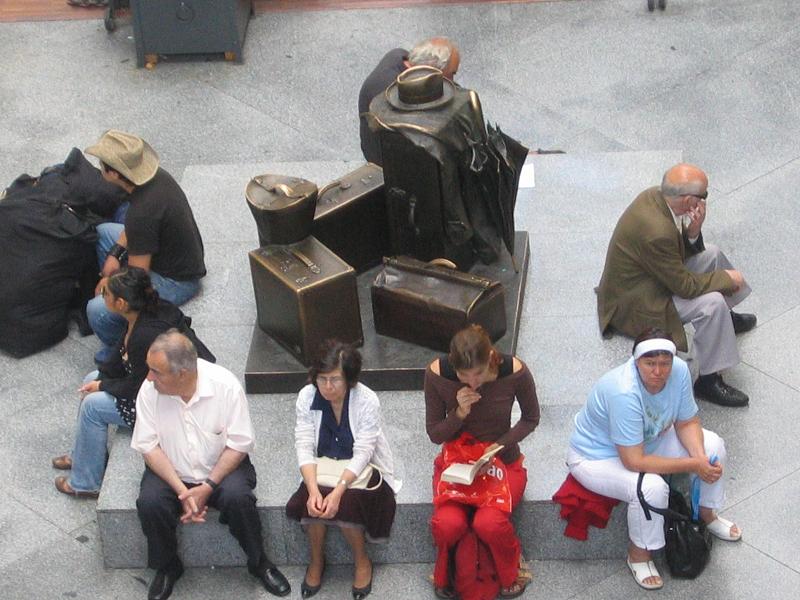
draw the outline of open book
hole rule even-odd
[[[494,456],[505,447],[501,445],[485,452],[475,463],[454,463],[442,472],[441,480],[447,482],[468,485],[472,484],[475,477],[482,467],[489,463]]]

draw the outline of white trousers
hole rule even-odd
[[[662,516],[651,512],[651,520],[647,520],[637,496],[638,473],[627,469],[618,457],[596,460],[586,458],[570,447],[568,452],[567,463],[570,473],[586,488],[595,493],[620,500],[628,503],[627,515],[629,538],[637,547],[656,551],[665,545]],[[658,508],[667,508],[669,489],[665,480],[658,474],[645,474],[642,485],[642,490],[647,503]],[[676,458],[689,456],[672,427],[661,435],[658,445],[652,454],[660,456]],[[723,478],[712,484],[700,483],[700,506],[716,510],[721,509],[724,503],[724,491]],[[724,469],[726,460],[724,441],[716,433],[703,429],[705,453],[709,458],[716,454]]]
[[[672,299],[681,320],[684,324],[691,323],[695,329],[694,342],[694,354],[698,364],[700,375],[708,375],[737,365],[740,361],[730,310],[750,294],[751,288],[746,283],[741,289],[730,296],[725,296],[719,292],[712,292],[690,299],[681,298],[673,295]],[[714,244],[706,244],[706,250],[688,258],[685,264],[690,271],[706,273],[718,270],[734,268],[723,252]]]

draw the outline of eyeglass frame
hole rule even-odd
[[[333,387],[338,387],[346,382],[346,378],[341,376],[332,376],[316,375],[315,382],[319,388],[322,384],[330,385]]]

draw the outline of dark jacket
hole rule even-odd
[[[191,328],[191,319],[183,314],[179,308],[166,301],[160,301],[154,312],[141,311],[128,338],[127,347],[122,340],[119,345],[119,351],[114,354],[111,359],[100,366],[100,390],[115,395],[117,408],[126,423],[132,427],[135,421],[135,402],[138,392],[148,373],[146,359],[148,350],[156,337],[174,327],[191,338],[197,349],[199,357],[214,363],[216,359],[199,339]]]
[[[641,193],[620,217],[609,244],[603,274],[597,290],[598,313],[601,332],[605,333],[610,326],[632,337],[638,336],[645,328],[654,327],[670,332],[679,350],[686,351],[688,345],[683,325],[672,300],[673,295],[689,299],[711,292],[718,291],[729,296],[735,289],[731,278],[724,270],[702,273],[691,272],[684,263],[686,258],[704,249],[702,235],[693,244],[677,228],[671,212],[658,187],[653,187]]]

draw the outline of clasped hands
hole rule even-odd
[[[195,523],[203,523],[207,514],[207,501],[212,492],[211,486],[204,483],[187,489],[178,496],[183,511],[180,517],[180,522],[184,524]]]
[[[340,501],[345,488],[342,486],[337,485],[324,499],[318,489],[309,493],[309,497],[307,503],[307,509],[310,516],[325,519],[331,519],[335,517],[338,512]]]

